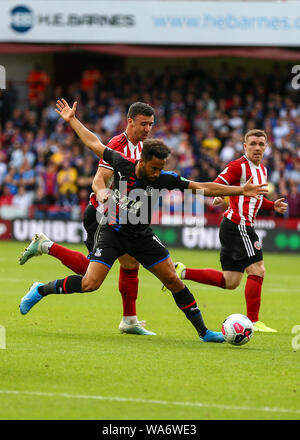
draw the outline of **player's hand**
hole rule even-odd
[[[283,201],[286,199],[282,198],[279,198],[281,199],[277,199],[274,203],[274,210],[279,213],[282,214],[283,214],[287,211],[288,205],[288,204]]]
[[[268,193],[267,185],[265,184],[254,185],[252,182],[253,181],[253,177],[252,175],[243,187],[243,195],[247,197],[253,197],[257,199],[260,199],[260,195],[263,195]]]
[[[223,203],[224,201],[224,197],[220,196],[217,196],[216,198],[215,196],[212,202],[212,205],[215,206],[217,206]]]
[[[101,189],[97,192],[96,196],[98,201],[99,202],[103,204],[103,203],[107,202],[109,196],[109,192],[108,189],[104,188],[106,189]]]
[[[56,108],[55,110],[59,115],[59,116],[67,122],[69,123],[72,118],[76,116],[75,115],[77,107],[77,101],[75,101],[72,107],[72,108],[69,106],[65,99],[62,98],[61,100],[57,100],[56,104]]]

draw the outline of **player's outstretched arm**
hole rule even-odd
[[[204,192],[204,196],[211,196],[215,197],[220,196],[236,196],[243,195],[247,197],[252,197],[259,198],[259,196],[268,192],[267,188],[265,184],[254,185],[252,182],[254,177],[252,177],[242,186],[235,186],[225,185],[213,182],[205,182],[205,183],[190,181],[188,188],[193,190],[194,193],[198,190],[202,190]]]
[[[60,117],[70,124],[70,125],[80,138],[85,145],[91,150],[99,157],[101,158],[103,157],[103,153],[106,147],[100,141],[96,135],[89,130],[76,118],[75,113],[76,115],[77,102],[75,101],[71,109],[65,99],[60,99],[62,100],[57,100],[56,107],[55,111],[59,114]]]

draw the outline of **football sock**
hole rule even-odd
[[[245,289],[245,295],[247,310],[247,317],[253,322],[259,321],[259,313],[261,301],[261,293],[263,281],[262,277],[254,275],[249,275],[246,282]]]
[[[119,282],[119,290],[121,294],[122,298],[123,306],[123,316],[129,317],[136,316],[136,303],[138,291],[138,285],[139,281],[138,274],[138,269],[125,269],[120,265]]]
[[[89,259],[79,252],[69,249],[57,244],[58,243],[53,243],[49,250],[49,255],[53,256],[61,261],[63,265],[64,265],[70,269],[74,272],[80,275],[85,275],[89,264]]]
[[[123,321],[128,325],[132,325],[137,324],[138,320],[137,321],[137,316],[135,315],[133,316],[123,316]]]
[[[40,295],[45,296],[49,294],[60,294],[82,293],[81,282],[83,277],[79,275],[72,275],[63,279],[55,280],[44,285],[38,287],[38,291]]]
[[[47,240],[42,242],[41,249],[43,253],[49,253],[49,249],[51,248],[54,243],[54,242],[50,240]]]
[[[200,311],[198,307],[194,297],[187,287],[185,286],[183,290],[179,292],[172,294],[177,305],[184,313],[187,319],[189,319],[197,331],[199,336],[203,337],[206,333],[207,329],[205,325]]]
[[[213,269],[208,268],[206,269],[194,269],[186,268],[185,270],[185,274],[184,279],[186,280],[190,280],[209,285],[216,286],[221,288],[225,288],[225,279],[223,273],[223,272]]]

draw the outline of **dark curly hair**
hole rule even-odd
[[[146,162],[150,161],[151,160],[153,156],[159,159],[163,160],[167,158],[170,152],[169,148],[167,146],[162,140],[158,139],[153,139],[149,138],[151,139],[146,139],[143,143],[143,147],[141,155],[142,159]]]

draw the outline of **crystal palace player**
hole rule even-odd
[[[112,138],[107,145],[111,149],[123,153],[127,158],[140,159],[143,143],[151,131],[154,121],[155,110],[149,105],[141,102],[135,102],[130,106],[127,116],[127,126],[124,133]],[[120,332],[141,335],[156,335],[149,331],[144,328],[145,321],[138,321],[136,310],[136,302],[138,294],[138,286],[139,280],[138,276],[139,264],[131,255],[124,255],[119,258],[120,265],[119,282],[119,289],[122,297],[123,311],[123,316],[119,326]],[[107,193],[106,188],[111,185],[113,178],[113,169],[108,163],[100,159],[98,169],[92,184],[93,192],[90,197],[90,202],[85,211],[83,223],[87,233],[86,246],[91,254],[101,227],[98,222],[103,214],[103,205],[107,200]],[[29,245],[22,254],[19,260],[19,264],[24,265],[31,257],[47,254],[58,259],[75,273],[82,275],[86,273],[90,260],[80,252],[72,250],[53,242],[42,233],[37,233]]]
[[[282,198],[272,202],[262,196],[258,199],[243,196],[231,196],[229,206],[224,215],[220,228],[220,236],[221,248],[220,259],[223,271],[219,271],[211,268],[203,269],[196,269],[186,268],[181,262],[175,263],[177,272],[181,279],[190,280],[227,289],[234,289],[240,285],[245,270],[248,276],[245,287],[245,296],[248,316],[254,324],[254,330],[264,332],[276,332],[276,330],[268,327],[258,319],[261,301],[261,293],[265,272],[261,244],[253,226],[255,218],[259,209],[272,210],[282,214],[286,211],[287,205]],[[245,156],[231,162],[217,178],[215,182],[231,185],[243,185],[252,175],[254,183],[267,183],[267,171],[262,162],[263,155],[267,144],[267,137],[265,131],[254,129],[246,133],[244,141]],[[213,200],[215,205],[222,202],[222,198],[218,197]]]
[[[202,340],[206,342],[224,342],[223,333],[210,331],[205,326],[201,313],[193,296],[189,290],[178,277],[168,251],[160,241],[153,233],[149,225],[151,212],[147,211],[147,220],[142,213],[143,206],[152,205],[152,199],[157,194],[156,189],[179,189],[183,191],[190,188],[193,192],[201,189],[205,195],[240,195],[257,197],[266,192],[265,185],[253,185],[250,180],[243,186],[228,186],[216,183],[203,183],[188,181],[173,173],[163,171],[169,151],[167,146],[161,140],[145,140],[141,158],[138,162],[104,146],[95,135],[85,128],[75,116],[77,102],[70,108],[65,100],[57,101],[57,111],[63,119],[71,125],[86,146],[113,166],[114,174],[114,181],[110,200],[115,201],[115,210],[108,210],[105,223],[100,232],[97,245],[94,250],[87,272],[83,277],[79,275],[73,275],[44,284],[39,282],[33,284],[28,293],[21,299],[20,312],[25,315],[39,301],[48,294],[61,294],[94,291],[100,287],[114,262],[119,257],[127,253],[131,255],[158,278],[172,293],[177,305],[191,322]],[[130,222],[130,214],[134,220]],[[140,223],[136,221],[140,216]]]

